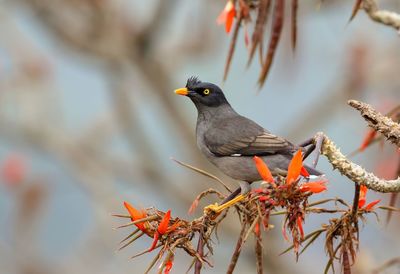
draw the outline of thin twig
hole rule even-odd
[[[241,252],[241,248],[244,236],[245,236],[246,230],[247,225],[244,223],[241,230],[239,237],[237,241],[235,249],[230,262],[227,272],[227,274],[232,274],[234,270]]]
[[[232,191],[224,182],[214,175],[209,173],[205,171],[190,165],[175,159],[171,157],[170,159],[179,164],[183,166],[201,174],[212,179],[213,179],[222,185],[225,189],[231,193]]]

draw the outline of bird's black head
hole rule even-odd
[[[210,83],[206,82],[202,82],[196,77],[191,77],[187,80],[186,87],[175,90],[176,94],[187,96],[191,99],[198,109],[204,107],[218,107],[222,105],[229,104],[226,99],[221,89],[217,85]]]

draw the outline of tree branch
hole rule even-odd
[[[382,134],[390,141],[394,144],[400,147],[400,124],[395,122],[389,118],[383,115],[375,110],[369,105],[365,103],[354,100],[348,100],[348,104],[353,107],[360,111],[363,118],[367,121],[369,126]]]
[[[362,7],[364,10],[369,16],[373,21],[395,28],[396,30],[400,30],[400,15],[394,12],[389,11],[385,10],[379,10],[379,8],[375,0],[363,0]]]
[[[321,153],[326,156],[329,162],[330,162],[334,169],[336,169],[343,175],[347,177],[352,181],[361,185],[365,185],[369,189],[376,191],[385,193],[392,192],[400,192],[400,177],[395,180],[387,180],[381,179],[372,173],[367,172],[364,168],[352,162],[345,157],[336,146],[324,133],[321,132],[316,135],[322,135],[323,139],[324,139],[321,150]]]

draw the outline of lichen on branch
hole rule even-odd
[[[390,141],[394,144],[400,147],[400,124],[387,117],[373,109],[371,106],[365,103],[354,100],[349,100],[348,103],[349,105],[358,110],[359,110],[363,118],[367,121],[369,126],[382,134]]]
[[[343,155],[340,150],[325,134],[320,132],[316,134],[324,138],[321,149],[321,153],[326,157],[335,170],[336,169],[343,175],[349,178],[353,182],[364,185],[369,189],[376,191],[385,193],[392,192],[400,192],[400,178],[393,180],[387,180],[379,178],[372,173],[368,172],[362,167],[352,162]]]

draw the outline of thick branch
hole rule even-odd
[[[395,122],[389,118],[383,115],[375,110],[369,105],[365,103],[354,100],[349,100],[348,104],[353,107],[360,111],[362,116],[368,123],[368,125],[385,136],[386,138],[394,144],[400,147],[400,124]]]
[[[395,180],[387,180],[381,179],[376,176],[372,173],[368,172],[360,166],[350,161],[345,157],[331,140],[327,136],[322,133],[317,133],[323,136],[324,139],[323,144],[321,149],[321,153],[327,157],[333,168],[338,170],[343,175],[347,177],[352,181],[361,185],[365,185],[369,189],[384,193],[391,192],[400,192],[400,177]]]
[[[382,24],[390,26],[396,29],[396,30],[400,30],[400,15],[394,12],[383,10],[379,10],[377,3],[373,0],[363,0],[363,2],[362,7],[372,20]]]

